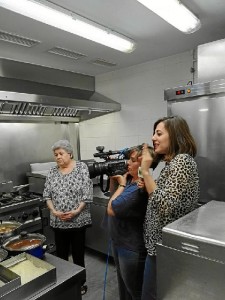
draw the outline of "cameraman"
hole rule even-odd
[[[130,152],[128,163],[128,172],[122,176],[123,175],[117,175],[110,177],[110,187],[111,197],[107,207],[109,231],[112,241],[112,251],[117,270],[118,283],[119,289],[120,300],[140,300],[142,291],[143,276],[146,254],[143,236],[143,224],[147,206],[148,196],[147,192],[143,189],[138,187],[138,169],[140,165],[140,157],[142,154],[140,147],[134,147]]]

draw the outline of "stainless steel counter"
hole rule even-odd
[[[163,228],[163,234],[162,243],[157,245],[157,283],[158,291],[157,300],[173,300],[177,299],[188,300],[219,300],[224,299],[225,289],[224,281],[225,275],[225,236],[224,232],[225,224],[225,203],[220,201],[211,201],[206,204],[168,225]]]
[[[16,293],[17,299],[30,300],[40,299],[41,300],[48,300],[52,299],[57,300],[63,300],[68,299],[81,300],[81,292],[80,294],[81,281],[84,276],[84,268],[77,266],[70,262],[68,262],[48,253],[46,253],[43,260],[47,262],[56,267],[56,283],[53,284],[44,289],[40,290],[40,292],[36,293],[26,290],[25,292],[26,296],[25,298],[23,293],[24,289],[17,288]],[[10,293],[4,295],[1,299],[11,300]]]
[[[39,289],[37,288],[32,289],[32,284],[25,284],[16,288],[0,297],[3,300],[21,299],[24,300],[34,300],[38,299],[43,300],[64,300],[66,299],[81,300],[81,282],[84,278],[85,274],[85,269],[79,266],[75,265],[71,262],[66,261],[48,253],[45,253],[44,261],[52,265],[56,268],[56,281],[51,281],[50,285],[41,285],[44,287]]]
[[[31,294],[29,299],[32,300],[38,299],[43,300],[51,300],[49,299],[60,300],[70,299],[77,300],[81,300],[81,294],[80,290],[81,286],[81,281],[84,277],[84,268],[76,265],[70,262],[68,262],[46,252],[44,260],[49,263],[56,267],[56,276],[57,280],[56,283],[34,295]]]
[[[94,195],[93,202],[91,205],[92,225],[93,226],[87,229],[86,238],[86,247],[87,247],[93,250],[106,254],[108,253],[109,238],[106,224],[103,224],[104,220],[109,197],[105,196],[101,191],[99,186],[94,186]]]

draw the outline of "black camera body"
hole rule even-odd
[[[87,162],[87,165],[89,170],[90,178],[94,178],[97,176],[101,175],[106,174],[107,176],[122,175],[127,172],[127,162],[129,158],[129,148],[123,149],[125,150],[112,151],[104,152],[104,146],[99,146],[95,149],[99,152],[93,154],[94,157],[98,157],[105,160],[104,162]],[[117,158],[111,158],[112,155],[117,155]]]
[[[99,146],[95,148],[98,152],[93,154],[94,157],[98,157],[105,160],[104,162],[87,162],[87,165],[89,170],[90,178],[94,178],[97,176],[106,174],[107,176],[122,175],[127,172],[127,163],[129,159],[130,155],[130,152],[134,149],[142,150],[142,145],[138,145],[130,148],[126,148],[122,150],[104,152],[104,146]],[[154,159],[153,163],[151,167],[152,168],[154,169],[158,164],[158,162],[155,158],[154,149],[150,146],[149,145],[149,150]],[[111,158],[112,155],[117,155],[117,158]]]

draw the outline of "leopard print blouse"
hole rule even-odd
[[[162,240],[162,228],[168,224],[187,214],[197,207],[196,206],[199,199],[199,179],[197,165],[193,158],[187,154],[179,154],[173,158],[170,163],[167,163],[160,173],[159,177],[156,181],[157,187],[151,195],[150,195],[145,219],[144,228],[145,245],[149,255],[156,255],[156,244]]]
[[[91,179],[90,179],[87,165],[84,162],[76,161],[76,165],[72,172],[68,174],[63,174],[59,171],[58,166],[52,167],[49,172],[46,178],[45,186],[43,194],[43,200],[46,201],[49,199],[52,200],[55,209],[66,212],[77,208],[82,200],[86,204],[85,208],[76,216],[70,221],[65,222],[56,217],[52,214],[50,214],[50,225],[54,228],[68,229],[73,228],[80,228],[84,226],[88,226],[92,224],[91,217],[90,208],[90,204],[93,200],[93,184]]]

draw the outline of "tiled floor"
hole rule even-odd
[[[87,279],[88,292],[81,298],[84,300],[118,300],[119,298],[118,293],[118,289],[116,271],[113,261],[112,257],[110,257],[107,265],[107,256],[91,250],[86,250],[85,261],[86,265]]]
[[[108,260],[108,265],[107,262],[107,256],[98,252],[86,248],[85,259],[86,268],[87,276],[87,282],[88,290],[86,294],[82,298],[82,300],[119,300],[117,278],[116,271],[112,257],[110,256]]]

